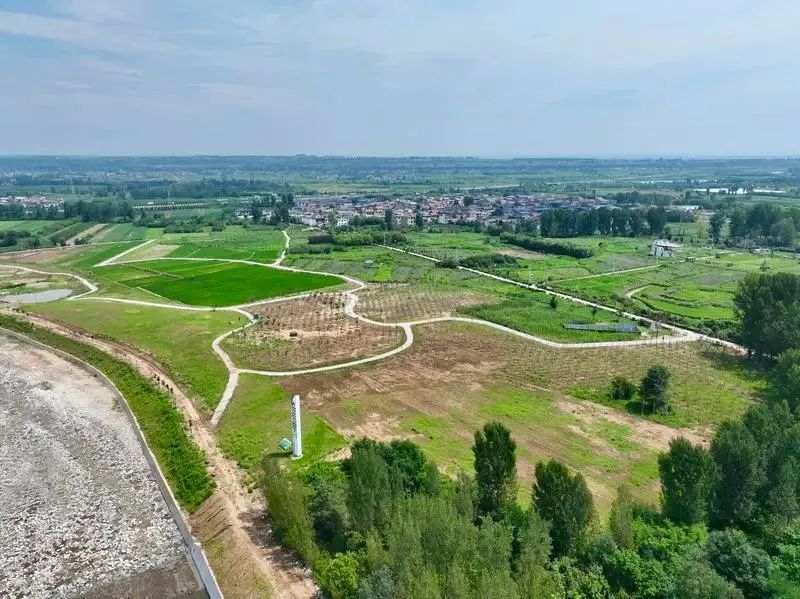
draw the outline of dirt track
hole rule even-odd
[[[186,547],[150,471],[129,420],[115,404],[113,392],[93,376],[55,354],[0,334],[0,533],[0,597],[31,597],[118,596],[201,597],[206,596],[190,565]]]

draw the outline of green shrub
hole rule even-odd
[[[632,400],[636,392],[636,385],[624,376],[617,376],[612,379],[610,392],[611,398],[617,401],[622,401],[627,402]]]

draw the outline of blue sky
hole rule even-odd
[[[0,153],[131,154],[279,154],[548,156],[553,155],[797,155],[800,151],[800,3],[795,0],[673,0],[668,2],[565,0],[544,3],[527,0],[407,0],[397,3],[375,0],[261,0],[225,2],[206,0],[2,0],[0,8]]]

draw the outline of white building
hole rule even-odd
[[[665,240],[654,240],[651,246],[650,255],[660,258],[671,258],[673,254],[681,245]]]

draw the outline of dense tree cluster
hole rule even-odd
[[[647,209],[618,207],[614,208],[601,207],[597,209],[577,210],[559,208],[542,212],[539,226],[541,235],[545,237],[570,237],[595,235],[638,236],[646,234],[659,235],[663,232],[670,213],[662,207],[651,207]],[[679,216],[686,213],[675,213]],[[684,222],[688,217],[684,216]]]
[[[662,491],[660,511],[635,500],[623,486],[612,506],[606,528],[599,522],[585,478],[554,460],[536,463],[530,506],[519,505],[516,444],[506,426],[490,422],[474,434],[474,477],[461,473],[455,481],[440,475],[435,465],[410,441],[379,442],[363,439],[353,444],[350,458],[340,464],[319,462],[296,474],[281,469],[273,457],[265,457],[258,482],[265,492],[276,535],[311,566],[326,595],[335,598],[490,597],[574,599],[583,598],[770,598],[800,586],[800,427],[782,402],[753,406],[741,421],[723,424],[708,450],[679,437],[658,460]]]
[[[718,240],[722,238],[723,225],[727,221],[729,225],[729,235],[726,242],[732,245],[740,245],[744,243],[751,245],[757,244],[761,245],[794,248],[798,240],[797,233],[800,229],[800,208],[795,207],[787,208],[774,204],[764,202],[748,206],[737,206],[731,209],[719,209],[714,215],[710,224],[711,235]]]
[[[398,231],[376,231],[362,230],[360,231],[347,231],[337,232],[334,236],[334,244],[344,246],[359,246],[377,244],[405,244],[407,240],[404,234]]]
[[[788,273],[750,273],[740,282],[734,295],[735,309],[739,324],[739,339],[749,350],[758,355],[774,357],[790,349],[800,349],[800,276]]]
[[[15,246],[19,244],[34,244],[38,245],[39,239],[31,235],[31,233],[27,231],[19,231],[11,230],[9,231],[0,231],[0,247],[8,247]]]

